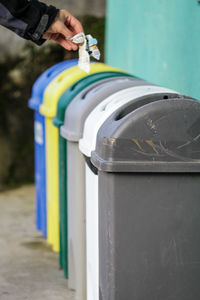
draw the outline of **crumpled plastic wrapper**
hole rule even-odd
[[[91,72],[90,71],[90,56],[91,56],[98,60],[100,59],[100,52],[97,46],[97,40],[90,35],[85,35],[84,33],[80,33],[78,34],[71,38],[72,37],[67,38],[67,40],[69,40],[73,42],[74,43],[79,44],[79,58],[78,65],[80,69],[87,73]]]

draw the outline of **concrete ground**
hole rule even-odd
[[[0,193],[0,300],[74,300],[74,292],[67,290],[67,280],[63,277],[63,273],[58,266],[58,254],[53,253],[51,249],[47,246],[46,241],[42,238],[40,233],[35,229],[34,200],[34,186],[25,186],[17,189]]]

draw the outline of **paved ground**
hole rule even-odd
[[[0,300],[74,300],[74,294],[67,289],[67,280],[63,277],[63,273],[58,269],[58,255],[52,252],[39,232],[35,229],[34,218],[34,186],[26,186],[18,189],[0,193]]]

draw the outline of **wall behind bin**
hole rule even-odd
[[[122,68],[142,78],[153,82],[179,91],[183,93],[200,99],[200,3],[196,0],[107,0],[107,23],[106,46],[106,62],[114,66]]]

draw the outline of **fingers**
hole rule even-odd
[[[62,37],[64,36],[60,35],[58,36],[55,38],[56,37],[52,37],[52,40],[56,41],[58,43],[67,50],[70,51],[72,50],[75,51],[78,49],[78,46],[70,41],[68,41],[64,38]]]
[[[67,21],[68,25],[69,20],[70,20],[70,25],[66,26],[65,23],[61,23],[56,26],[58,26],[57,29],[59,33],[63,35],[63,41],[61,37],[59,37],[59,44],[63,46],[64,45],[65,45],[64,47],[69,50],[74,50],[75,52],[78,48],[78,45],[74,43],[71,41],[66,41],[64,40],[68,37],[72,37],[76,34],[80,32],[83,32],[83,29],[81,25],[78,21],[76,23],[76,19],[74,22],[73,18],[70,17]],[[73,21],[72,23],[71,21],[72,19]]]
[[[65,10],[60,10],[59,14],[57,18],[57,21],[59,21],[73,34],[74,34],[78,33],[83,32],[83,28],[80,22],[73,16],[67,11]],[[62,33],[63,35],[63,32]]]
[[[68,41],[67,42],[68,44],[71,49],[71,50],[76,51],[78,49],[78,45],[73,43],[74,42]]]
[[[67,18],[65,23],[67,27],[74,35],[80,33],[80,32],[84,32],[83,28],[81,24],[76,18],[71,15],[70,14]]]
[[[74,45],[71,45],[65,40],[61,38],[59,38],[58,40],[57,38],[57,43],[58,43],[67,50],[70,51],[76,51],[78,48],[78,46],[73,44]]]
[[[56,31],[61,34],[66,38],[70,36],[71,37],[73,36],[73,32],[66,27],[65,24],[60,21],[57,21]]]
[[[75,17],[71,16],[69,16],[69,24],[71,28],[72,28],[74,33],[76,34],[82,32],[84,32],[83,28],[81,24]]]
[[[76,34],[81,33],[79,32],[84,32],[81,23],[67,11],[65,10],[60,10],[56,19],[54,22],[43,35],[43,38],[50,40],[53,40],[61,45],[61,46],[70,51],[72,50],[76,51],[78,49],[78,45],[73,43],[74,42],[66,40],[67,37],[72,37]]]
[[[78,49],[78,45],[77,45],[72,42],[65,39],[62,34],[58,33],[53,33],[55,34],[49,33],[45,33],[43,36],[43,38],[48,40],[52,40],[58,43],[67,50],[72,51],[70,50],[76,51]]]
[[[42,39],[50,40],[51,38],[51,36],[52,34],[48,32],[45,32],[42,37],[44,38]]]

